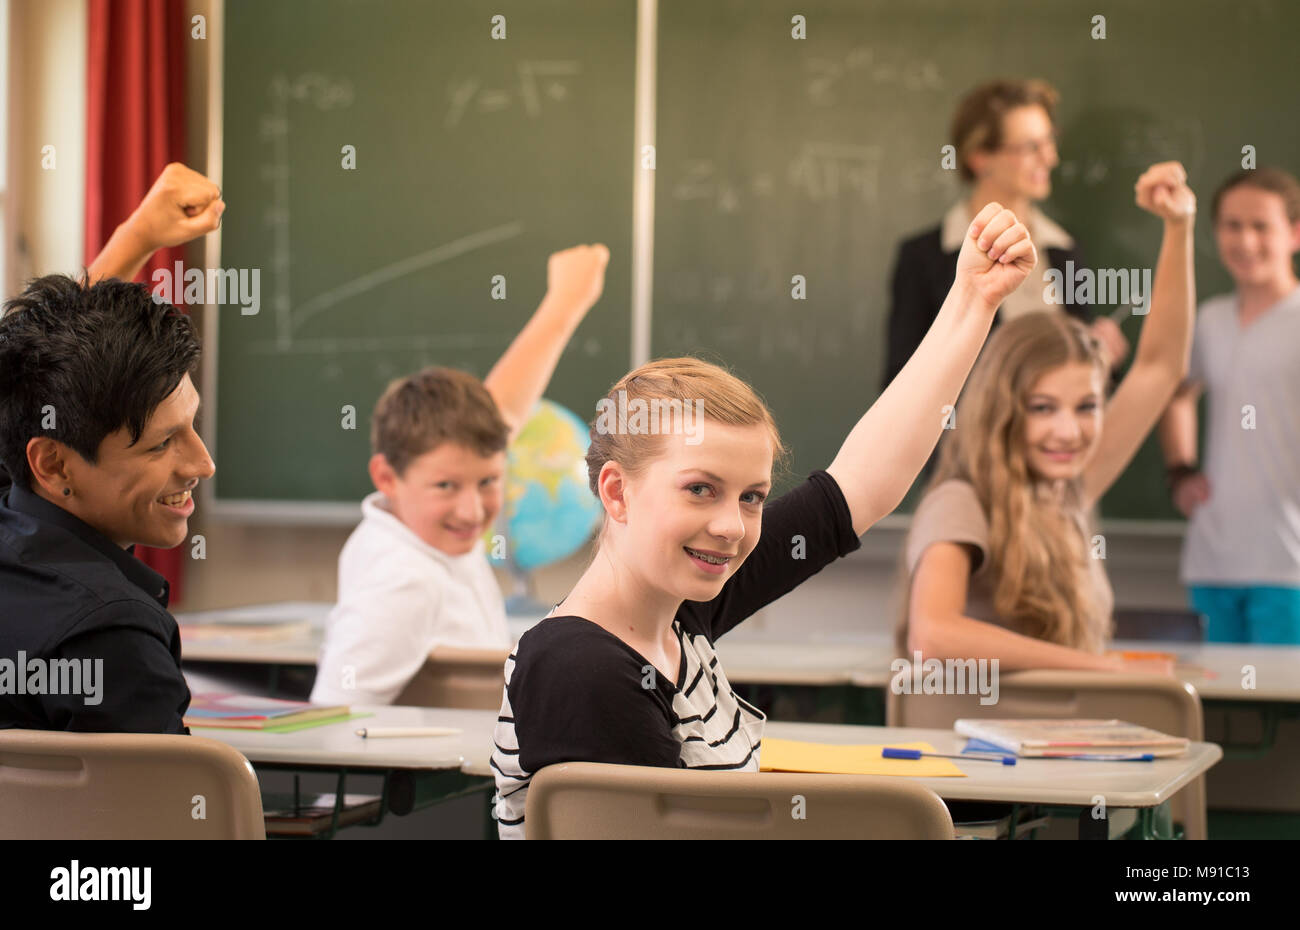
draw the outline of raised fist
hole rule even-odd
[[[1011,211],[994,202],[985,206],[971,223],[959,254],[954,286],[969,289],[991,310],[995,310],[1026,278],[1037,262],[1036,251],[1026,228]]]

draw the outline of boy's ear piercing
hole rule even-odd
[[[65,487],[62,492],[65,497],[72,495],[72,489],[69,487]]]

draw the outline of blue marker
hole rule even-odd
[[[999,762],[1004,765],[1015,765],[1017,761],[1014,756],[1008,756],[954,755],[929,752],[913,749],[884,747],[882,751],[882,758],[916,760],[926,757],[944,758],[960,760],[966,760]]]

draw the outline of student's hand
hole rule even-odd
[[[200,174],[179,163],[170,163],[163,171],[131,216],[118,227],[88,268],[87,283],[93,284],[103,278],[133,280],[156,251],[161,248],[180,245],[217,228],[225,206],[217,186]]]
[[[608,248],[602,244],[576,246],[550,255],[548,261],[548,286],[546,298],[548,302],[584,313],[599,300],[603,290],[605,271],[610,255]]]
[[[1184,517],[1190,518],[1198,507],[1205,503],[1210,498],[1210,485],[1206,476],[1199,471],[1186,475],[1177,480],[1172,490],[1172,496],[1175,506]]]
[[[537,310],[483,381],[510,429],[510,439],[525,424],[549,383],[561,354],[588,311],[602,295],[606,267],[610,257],[608,248],[602,244],[576,246],[550,255],[548,261],[548,289]]]
[[[1172,161],[1155,164],[1145,171],[1134,185],[1137,205],[1169,222],[1185,222],[1194,217],[1196,210],[1196,197],[1186,183],[1186,173],[1180,162]]]
[[[142,201],[125,224],[144,247],[150,251],[180,245],[218,228],[225,206],[217,186],[204,176],[180,163],[171,163],[166,166]]]
[[[1036,264],[1037,254],[1027,230],[1014,214],[995,202],[985,206],[973,220],[964,239],[958,258],[954,287],[965,289],[982,302],[991,313],[1021,284]]]
[[[1116,322],[1108,316],[1102,316],[1093,320],[1090,326],[1091,334],[1098,339],[1109,365],[1113,367],[1125,358],[1129,350],[1129,342],[1122,330]]]

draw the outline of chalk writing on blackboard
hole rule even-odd
[[[671,195],[674,200],[711,202],[720,214],[740,213],[747,197],[770,198],[778,193],[778,178],[784,181],[790,190],[811,201],[818,202],[845,197],[855,198],[869,204],[878,200],[883,150],[881,146],[811,142],[803,144],[781,172],[760,169],[743,178],[731,176],[718,170],[715,161],[710,159],[685,159],[679,176],[671,185]]]
[[[297,333],[311,319],[324,311],[385,284],[468,253],[521,235],[524,230],[522,222],[512,222],[476,232],[402,259],[366,273],[314,296],[293,308],[292,332]]]
[[[807,76],[806,91],[809,100],[817,106],[831,106],[855,93],[865,96],[865,85],[885,85],[910,91],[941,90],[944,85],[936,61],[926,58],[906,58],[899,51],[891,50],[881,53],[871,47],[857,47],[841,58],[812,57],[804,63]]]
[[[858,197],[867,203],[874,203],[878,197],[880,168],[883,155],[883,147],[871,145],[853,145],[830,143],[805,143],[789,168],[789,176],[792,183],[815,201],[850,195]]]
[[[517,106],[531,119],[539,119],[543,114],[547,103],[563,103],[571,96],[573,78],[581,72],[580,62],[568,60],[527,60],[516,63],[516,73],[501,86],[487,84],[481,77],[473,76],[456,79],[449,84],[447,92],[448,106],[443,125],[452,130],[461,123],[467,112],[486,114],[505,111]]]
[[[267,258],[272,285],[271,306],[276,328],[277,343],[286,348],[291,344],[292,322],[291,266],[290,164],[289,147],[291,103],[306,105],[325,111],[349,107],[355,99],[351,79],[310,72],[294,77],[279,74],[272,76],[268,89],[270,111],[260,116],[259,123],[259,138],[270,147],[269,160],[259,166],[259,175],[271,188],[261,220],[271,230],[271,248]]]

